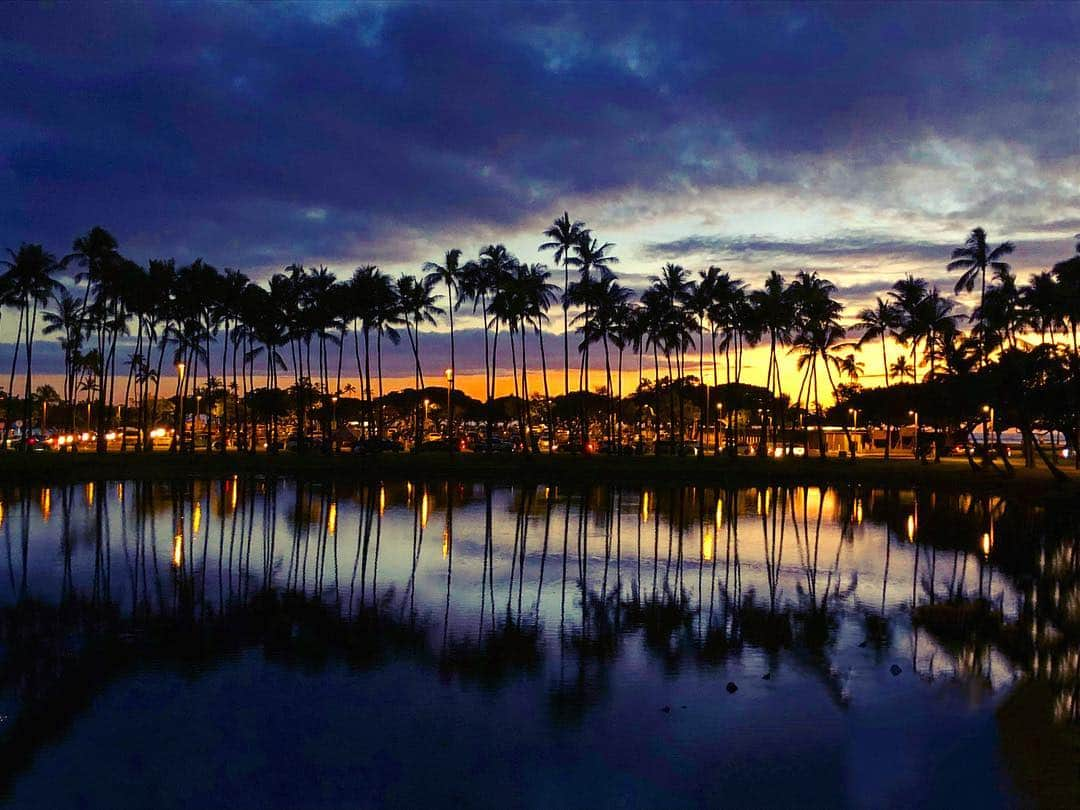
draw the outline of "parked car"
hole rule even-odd
[[[476,453],[483,453],[498,454],[505,453],[507,454],[515,452],[515,446],[514,442],[508,440],[494,435],[491,439],[483,438],[476,444],[475,449]]]
[[[680,442],[666,439],[655,442],[655,455],[686,456],[695,456],[699,455],[699,449],[696,444],[689,442]]]
[[[351,452],[358,455],[373,455],[385,452],[399,453],[403,451],[403,446],[401,442],[394,439],[379,437],[370,437],[372,438],[359,439],[352,445]]]
[[[417,452],[452,452],[464,450],[464,442],[452,439],[441,438],[424,441],[416,448]]]

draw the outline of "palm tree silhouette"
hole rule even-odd
[[[972,291],[977,276],[980,283],[980,297],[979,308],[983,307],[986,290],[986,274],[988,269],[998,272],[1009,270],[1009,265],[1001,258],[1014,252],[1015,246],[1012,242],[1006,241],[991,249],[987,241],[987,235],[983,228],[977,226],[969,235],[964,245],[953,250],[952,259],[947,265],[948,271],[963,270],[962,274],[954,288],[954,293],[959,294],[961,290]],[[985,361],[986,348],[984,344],[983,349],[983,360]]]
[[[447,415],[448,437],[454,437],[453,419],[453,397],[457,375],[454,312],[460,306],[461,300],[458,292],[463,276],[463,268],[460,262],[462,251],[458,249],[453,249],[446,252],[443,265],[432,262],[425,263],[424,268],[428,279],[432,279],[437,283],[443,283],[446,288],[450,341],[450,365],[451,373],[448,380],[450,411]]]
[[[555,250],[554,257],[556,265],[562,263],[564,271],[564,283],[562,288],[564,292],[569,288],[569,267],[577,261],[571,254],[578,245],[591,234],[584,222],[571,220],[568,213],[564,211],[563,216],[555,220],[542,234],[550,240],[540,245],[539,250]],[[569,384],[569,328],[567,300],[563,299],[564,373],[564,395],[570,393]]]
[[[874,306],[865,308],[860,312],[855,327],[864,331],[857,343],[860,347],[873,340],[880,340],[881,346],[884,379],[886,390],[890,384],[889,375],[890,371],[886,351],[887,338],[896,336],[902,325],[902,315],[895,303],[885,301],[879,295]],[[891,445],[891,423],[887,419],[884,457],[887,461],[890,457]]]
[[[32,412],[31,392],[32,386],[34,338],[36,334],[39,307],[47,306],[50,296],[63,287],[51,277],[61,269],[56,257],[45,251],[41,244],[24,244],[16,251],[8,250],[10,259],[0,263],[5,268],[3,286],[6,290],[8,299],[18,307],[20,332],[17,336],[9,391],[13,388],[14,372],[20,341],[25,345],[25,373],[23,403],[23,438],[25,439],[31,426]],[[11,414],[5,422],[5,447]],[[23,449],[29,451],[29,444],[24,441]]]

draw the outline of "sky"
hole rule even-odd
[[[18,3],[6,6],[0,24],[0,247],[38,241],[62,256],[75,236],[98,224],[115,233],[125,254],[139,261],[171,255],[181,264],[197,257],[264,279],[290,262],[328,266],[344,278],[359,264],[374,263],[391,273],[413,272],[454,246],[471,256],[489,242],[502,242],[524,261],[552,260],[537,250],[543,228],[566,209],[615,246],[625,282],[639,289],[668,260],[697,272],[713,263],[755,285],[770,271],[816,270],[836,283],[851,314],[909,271],[952,288],[944,264],[972,227],[983,225],[993,241],[1016,241],[1013,265],[1022,278],[1072,254],[1080,217],[1080,3],[754,4],[235,3],[117,4]],[[14,328],[5,316],[0,331],[9,340]],[[446,340],[432,335],[432,353]]]

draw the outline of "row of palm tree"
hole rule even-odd
[[[742,385],[747,347],[768,347],[764,384],[773,406],[761,425],[763,453],[770,424],[776,436],[790,419],[823,414],[822,386],[837,399],[864,371],[855,348],[879,342],[885,387],[897,376],[926,381],[985,368],[1005,351],[1050,345],[1077,357],[1077,322],[1080,318],[1080,243],[1076,255],[1020,285],[1004,258],[1015,250],[1010,241],[991,247],[982,228],[974,229],[946,267],[962,271],[953,293],[980,291],[970,316],[961,316],[957,302],[924,280],[907,275],[845,326],[836,287],[815,272],[797,272],[789,281],[774,270],[756,290],[714,265],[695,274],[674,263],[665,264],[638,295],[616,276],[614,248],[566,212],[544,231],[541,251],[551,250],[563,274],[559,286],[547,265],[520,261],[501,244],[487,245],[470,260],[457,248],[413,274],[392,277],[373,265],[361,266],[346,280],[325,268],[292,264],[260,285],[233,268],[218,269],[200,259],[180,267],[171,259],[152,259],[144,267],[121,254],[116,238],[100,227],[74,240],[71,253],[59,259],[39,245],[24,244],[2,264],[0,301],[18,314],[9,374],[4,446],[16,414],[11,411],[17,370],[24,369],[21,419],[30,425],[34,343],[38,330],[58,337],[64,360],[63,401],[96,400],[98,446],[102,451],[113,403],[133,404],[141,429],[156,421],[166,360],[175,370],[176,429],[183,447],[185,424],[184,403],[200,392],[223,391],[219,447],[231,429],[251,433],[248,409],[240,406],[252,395],[281,388],[281,373],[287,374],[300,445],[307,441],[309,416],[325,399],[358,389],[371,435],[383,434],[384,351],[407,338],[416,390],[426,388],[424,333],[445,323],[449,329],[447,380],[452,400],[459,371],[457,312],[479,318],[484,338],[485,401],[495,400],[500,338],[508,344],[519,431],[526,447],[537,433],[529,399],[541,399],[550,441],[555,429],[545,341],[552,306],[563,308],[563,397],[580,397],[577,426],[584,444],[592,434],[585,402],[597,351],[602,354],[603,384],[598,386],[607,403],[604,431],[614,441],[620,430],[624,355],[628,350],[638,360],[638,389],[667,400],[669,436],[685,437],[691,417],[685,405],[687,386],[725,387],[728,398],[718,404],[730,414],[740,406],[729,398]],[[797,356],[797,389],[786,391],[780,361],[784,352]],[[540,360],[543,392],[529,391],[529,343]],[[737,420],[727,419],[729,444],[737,444]],[[699,412],[697,438],[713,415]],[[890,362],[890,341],[907,352]],[[277,445],[276,412],[266,427]],[[76,267],[70,290],[60,283]],[[357,389],[342,381],[356,372]],[[346,362],[350,332],[353,358]],[[570,365],[572,342],[578,361]]]

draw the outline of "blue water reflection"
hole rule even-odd
[[[3,492],[0,600],[4,611],[1,785],[16,806],[182,807],[556,806],[875,806],[1068,800],[1068,749],[1043,756],[1036,776],[1019,746],[1026,733],[1043,740],[1069,739],[1077,721],[1077,543],[1073,515],[996,498],[863,489],[770,488],[754,490],[507,487],[462,483],[311,484],[235,477],[216,481],[104,482]]]

